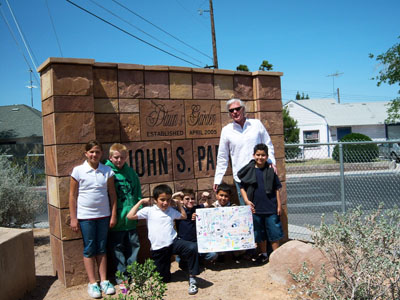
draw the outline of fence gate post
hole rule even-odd
[[[341,143],[339,143],[339,153],[340,171],[340,189],[341,197],[342,209],[342,213],[345,213],[346,211],[345,195],[344,178],[344,169],[343,150],[343,144]]]

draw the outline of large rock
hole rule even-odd
[[[315,270],[315,276],[317,276],[323,265],[328,266],[328,261],[319,249],[315,248],[310,244],[297,241],[289,241],[280,247],[271,254],[269,263],[267,267],[268,274],[270,275],[271,279],[281,284],[290,285],[295,283],[288,271],[290,270],[294,273],[298,273],[302,269],[303,262],[307,262],[307,267]]]

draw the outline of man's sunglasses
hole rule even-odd
[[[242,109],[241,105],[240,107],[236,107],[236,108],[229,109],[229,112],[232,113],[236,111],[240,111]]]

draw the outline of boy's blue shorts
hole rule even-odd
[[[85,220],[79,220],[79,223],[82,234],[84,244],[84,248],[83,255],[87,258],[106,253],[106,248],[108,232],[109,227],[110,217],[105,217],[105,218]]]
[[[268,240],[268,241],[273,242],[277,241],[283,238],[283,232],[279,216],[276,214],[253,214],[253,222],[254,226],[255,242],[257,243]]]

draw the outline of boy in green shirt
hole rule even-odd
[[[109,159],[105,164],[111,167],[115,174],[115,188],[117,195],[117,223],[113,228],[109,230],[108,247],[114,273],[117,270],[125,274],[127,266],[136,261],[140,246],[139,239],[136,228],[137,220],[128,220],[126,217],[131,209],[142,197],[140,182],[137,174],[132,168],[127,165],[126,161],[128,156],[128,152],[126,146],[116,143],[111,146],[109,153]],[[121,289],[125,289],[124,283],[120,279],[116,279]]]

